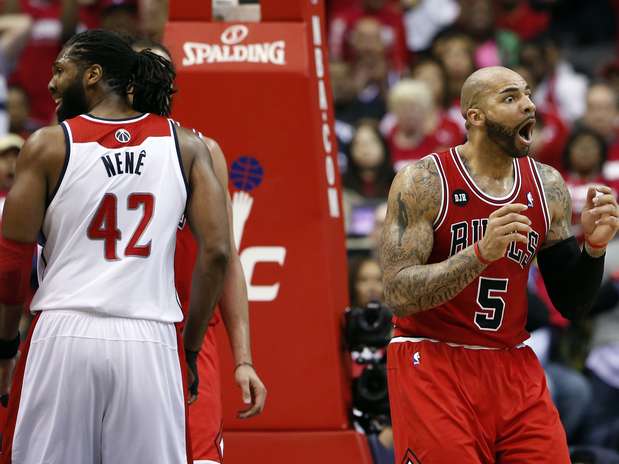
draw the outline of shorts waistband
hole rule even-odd
[[[456,347],[468,349],[473,350],[487,350],[498,351],[512,348],[485,347],[487,346],[473,345],[461,344],[449,342],[445,342],[437,340],[430,338],[422,337],[418,337],[396,336],[391,339],[389,343],[401,343],[410,342],[415,343],[420,342],[427,341],[435,343],[442,343],[447,345],[451,347]],[[513,347],[518,349],[526,347],[525,343],[521,343]]]

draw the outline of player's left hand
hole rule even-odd
[[[615,197],[610,187],[597,185],[588,188],[586,203],[581,215],[581,222],[585,238],[591,243],[598,245],[605,245],[613,239],[619,227],[619,208]]]
[[[264,408],[267,392],[266,388],[258,376],[253,366],[246,364],[239,365],[234,373],[236,383],[241,388],[243,401],[248,407],[238,412],[239,419],[246,419],[260,414]]]

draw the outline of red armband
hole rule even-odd
[[[28,295],[30,287],[30,278],[32,267],[33,255],[36,247],[36,243],[27,243],[14,241],[6,238],[0,234],[0,303],[14,305],[19,304],[23,304]]]

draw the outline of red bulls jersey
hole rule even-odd
[[[428,264],[441,262],[471,245],[482,238],[490,215],[494,211],[507,204],[520,203],[527,205],[528,209],[522,213],[530,218],[532,230],[529,234],[527,244],[511,243],[504,257],[492,263],[469,285],[451,300],[439,306],[408,317],[395,317],[396,336],[425,337],[452,343],[490,347],[513,347],[528,338],[525,326],[527,315],[527,282],[529,267],[546,236],[550,222],[550,218],[539,173],[533,160],[528,157],[514,159],[514,183],[510,192],[503,197],[494,197],[484,193],[469,174],[456,148],[447,152],[429,155],[436,165],[441,178],[442,188],[441,208],[434,223],[434,245]]]

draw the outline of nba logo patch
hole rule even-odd
[[[401,460],[401,464],[422,464],[421,462],[413,452],[409,447],[402,461]]]
[[[532,192],[527,192],[526,196],[527,202],[527,206],[528,208],[532,208],[534,205],[533,197],[531,193]]]
[[[121,128],[122,129],[118,129],[115,133],[115,138],[118,142],[123,143],[127,143],[131,140],[131,136],[129,132],[125,129]]]
[[[413,355],[412,360],[413,365],[416,366],[420,365],[420,354],[419,352],[415,352]]]

